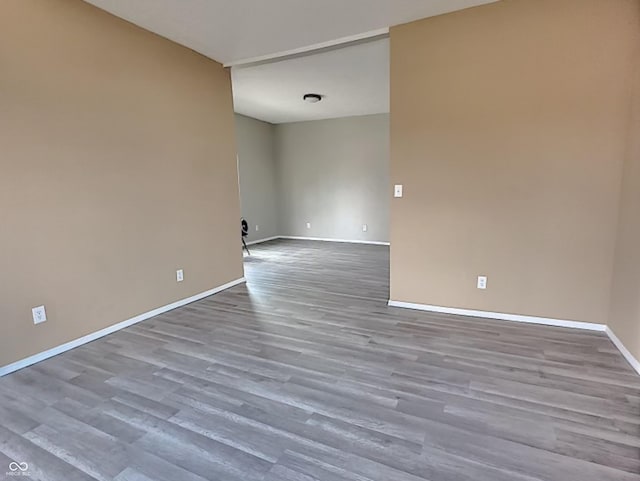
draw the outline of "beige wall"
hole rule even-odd
[[[628,144],[624,172],[619,225],[609,323],[610,327],[636,359],[640,359],[640,20],[639,22],[635,64],[634,97],[631,105]]]
[[[396,27],[391,30],[391,157],[392,183],[404,183],[405,197],[392,200],[391,231],[391,296],[393,300],[607,324],[622,170],[628,126],[632,61],[638,26],[638,0],[506,0],[493,4]],[[476,276],[488,275],[488,290],[476,290]]]
[[[389,231],[388,221],[389,217],[388,189],[389,183],[389,114],[379,114],[335,119],[281,124],[276,126],[276,152],[278,171],[281,235],[368,241],[388,241]],[[368,225],[368,231],[363,233],[363,223]],[[307,229],[306,222],[311,223],[311,229]]]
[[[238,235],[239,204],[230,77],[221,65],[77,0],[3,0],[0,4],[0,219],[2,234],[0,238],[0,366],[79,337],[157,307],[194,295],[243,276]],[[31,317],[31,307],[45,304],[49,321],[34,327]],[[174,271],[183,267],[186,281],[177,285]]]
[[[251,241],[264,239],[280,235],[278,205],[278,196],[275,145],[275,125],[241,115],[236,115],[236,130],[240,189],[241,209],[242,215],[248,221],[250,229],[247,239]]]

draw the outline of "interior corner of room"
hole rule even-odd
[[[249,221],[248,243],[278,238],[332,240],[391,245],[390,300],[395,305],[498,318],[608,329],[636,368],[640,349],[638,237],[638,53],[637,2],[589,0],[578,10],[575,1],[547,2],[534,9],[532,1],[499,2],[391,27],[389,35],[301,54],[224,68],[221,64],[118,19],[79,0],[59,0],[47,6],[31,1],[3,3],[3,141],[4,271],[13,273],[3,284],[4,343],[0,363],[8,364],[243,279],[243,268],[233,227],[242,215]],[[36,327],[25,322],[25,314],[41,304],[55,321]],[[319,88],[323,102],[312,112],[299,94]],[[78,25],[64,29],[75,18],[87,19],[86,25],[100,25],[105,39]],[[392,186],[403,184],[404,197],[392,198]],[[487,277],[489,288],[477,289],[476,278]],[[187,274],[176,288],[173,274],[179,270]],[[34,19],[29,30],[14,19]],[[438,48],[444,41],[449,46],[445,56]]]
[[[250,244],[280,238],[335,240],[391,244],[390,305],[488,318],[606,331],[636,369],[640,369],[640,304],[635,302],[640,266],[634,265],[636,227],[633,219],[637,150],[637,30],[634,1],[623,0],[614,6],[596,1],[571,19],[574,6],[570,1],[533,9],[531,2],[501,2],[392,27],[388,39],[377,39],[362,46],[232,69],[236,110],[263,120],[236,115],[242,215],[251,221]],[[331,87],[335,70],[349,69],[341,78],[355,78],[356,53],[363,62],[355,85],[365,85],[369,98],[382,98],[384,88],[390,88],[389,113],[317,120],[309,115],[300,99],[282,92],[303,92],[300,77],[312,85],[325,82]],[[389,58],[390,87],[378,82],[374,61]],[[541,24],[547,26],[532,59],[524,55]],[[599,16],[598,36],[589,35],[591,15]],[[404,197],[390,199],[394,184],[404,187]],[[495,19],[502,15],[511,20],[494,30]],[[489,288],[478,289],[477,278],[489,278]],[[443,41],[450,47],[444,56],[437,47]],[[309,82],[308,69],[321,78]]]
[[[554,481],[632,481],[640,472],[640,0],[476,0],[401,2],[394,0],[315,1],[198,0],[4,0],[0,1],[0,476],[32,475],[35,479],[174,480],[392,480],[446,479]]]

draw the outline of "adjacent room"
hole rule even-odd
[[[22,478],[49,481],[640,481],[640,0],[329,0],[302,2],[283,0],[3,0],[0,4],[0,270],[0,480]]]
[[[231,69],[236,124],[241,210],[249,225],[247,240],[249,244],[277,238],[352,242],[389,245],[389,199],[388,195],[390,154],[389,145],[389,39],[385,36],[358,41],[291,58],[279,58],[250,65],[240,65]]]

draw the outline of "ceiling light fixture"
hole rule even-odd
[[[311,103],[317,103],[321,101],[323,97],[322,95],[313,93],[308,93],[303,96],[303,100],[306,102]]]

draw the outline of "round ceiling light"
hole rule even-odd
[[[308,93],[303,96],[303,100],[306,102],[311,103],[317,103],[321,101],[323,97],[319,94],[312,93]]]

